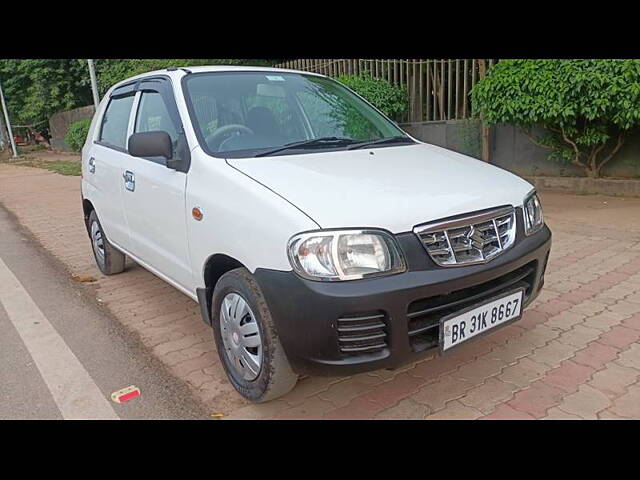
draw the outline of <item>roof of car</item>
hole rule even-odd
[[[210,65],[206,66],[184,67],[194,73],[228,71],[256,71],[279,72],[308,73],[311,73],[309,72],[271,67],[257,66],[242,66],[220,65]]]
[[[130,77],[117,83],[110,88],[110,91],[133,81],[147,77],[159,75],[171,75],[179,71],[178,76],[184,76],[188,71],[192,73],[221,72],[251,71],[264,72],[294,73],[312,75],[323,76],[320,74],[297,70],[277,68],[273,67],[255,66],[216,65],[209,65],[205,66],[196,66],[172,67],[169,69],[156,70]]]

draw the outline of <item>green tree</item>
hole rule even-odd
[[[594,178],[600,177],[602,168],[615,157],[629,132],[640,124],[640,60],[504,60],[492,67],[485,78],[476,85],[472,92],[474,114],[483,114],[487,122],[494,123],[508,123],[522,128],[535,143],[551,150],[550,159],[582,167],[588,176]],[[531,129],[536,126],[544,127],[546,134],[536,137]]]
[[[86,61],[67,59],[60,60],[52,59],[30,59],[26,60],[0,60],[0,74],[9,112],[13,123],[20,124],[46,124],[48,117],[55,113],[91,103],[91,97],[90,83]]]
[[[46,126],[49,117],[54,113],[92,104],[93,100],[87,63],[86,59],[0,59],[0,77],[11,117],[13,123]],[[151,59],[147,60],[133,59],[99,59],[95,61],[98,79],[99,90],[102,95],[114,84],[131,76],[149,71],[175,66],[218,64],[245,65],[273,65],[279,60],[231,59]]]

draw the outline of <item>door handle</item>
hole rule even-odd
[[[125,171],[123,174],[124,183],[126,189],[132,192],[135,191],[135,177],[133,172],[129,171]]]
[[[94,157],[91,157],[88,162],[88,170],[91,174],[95,173],[96,166],[95,159]]]

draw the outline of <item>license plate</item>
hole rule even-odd
[[[440,322],[440,345],[441,351],[445,351],[494,328],[516,319],[521,315],[522,301],[524,289],[520,289],[490,300],[483,304],[470,307],[464,310],[442,318]]]

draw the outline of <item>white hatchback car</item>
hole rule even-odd
[[[245,397],[256,402],[277,398],[292,389],[299,375],[346,375],[381,368],[392,368],[418,359],[436,348],[441,354],[472,338],[516,320],[541,289],[552,236],[544,223],[540,203],[531,185],[515,175],[478,160],[415,140],[355,93],[323,75],[279,69],[217,66],[162,70],[134,77],[112,87],[99,105],[82,152],[82,200],[86,224],[98,266],[107,275],[124,271],[126,255],[201,304],[202,319],[212,327],[217,349],[231,384]]]

